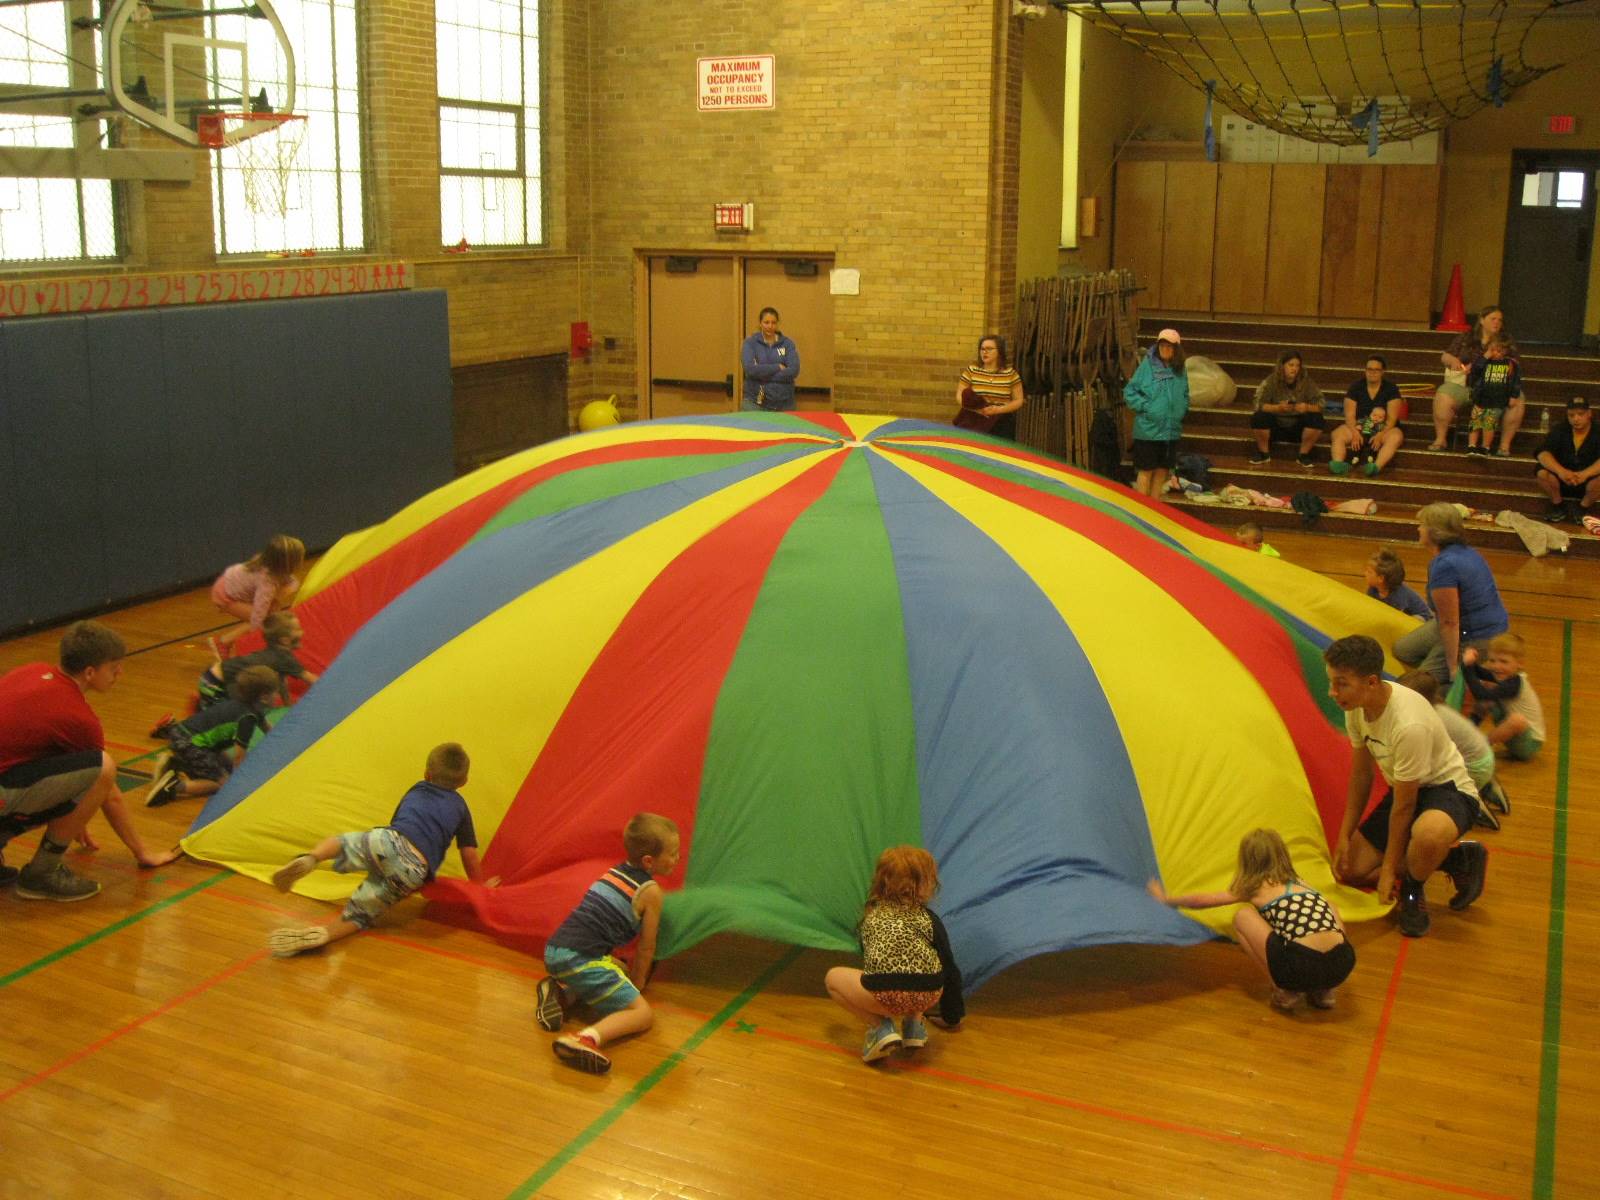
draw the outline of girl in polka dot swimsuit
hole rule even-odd
[[[1159,881],[1151,880],[1148,890],[1156,899],[1172,907],[1196,909],[1239,904],[1233,923],[1239,943],[1275,985],[1270,1002],[1277,1011],[1291,1012],[1307,1002],[1320,1009],[1334,1008],[1334,989],[1346,979],[1355,966],[1355,957],[1336,908],[1327,898],[1298,880],[1287,846],[1275,829],[1256,829],[1241,839],[1236,876],[1226,892],[1168,896]]]

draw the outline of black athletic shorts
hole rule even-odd
[[[1137,471],[1148,471],[1160,469],[1171,471],[1176,465],[1178,440],[1162,441],[1133,439],[1131,455],[1133,464]]]
[[[1287,424],[1284,420],[1285,415],[1257,410],[1251,414],[1249,424],[1252,429],[1267,429],[1272,431],[1273,440],[1297,440],[1306,428],[1325,429],[1326,421],[1320,412],[1287,415]]]
[[[1347,939],[1327,951],[1318,951],[1298,942],[1286,941],[1277,931],[1269,932],[1266,945],[1268,969],[1274,984],[1285,990],[1295,992],[1323,991],[1337,987],[1350,975],[1355,964],[1355,952]]]
[[[1472,828],[1478,811],[1477,801],[1448,784],[1419,788],[1413,819],[1430,810],[1444,811],[1456,823],[1458,834],[1465,834]],[[1376,808],[1360,825],[1359,832],[1379,852],[1386,851],[1389,832],[1389,821],[1393,805],[1393,791],[1389,790]]]

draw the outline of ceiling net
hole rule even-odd
[[[1139,48],[1234,112],[1284,133],[1314,142],[1352,144],[1409,140],[1507,100],[1518,89],[1561,64],[1533,67],[1523,57],[1534,22],[1558,9],[1578,9],[1590,0],[1375,0],[1179,0],[1072,3],[1060,5]]]

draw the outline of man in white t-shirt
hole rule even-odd
[[[1330,695],[1343,711],[1353,751],[1346,809],[1335,851],[1335,871],[1341,880],[1356,887],[1376,884],[1380,899],[1398,898],[1397,917],[1402,934],[1416,938],[1426,933],[1430,922],[1423,891],[1424,880],[1442,868],[1456,884],[1449,908],[1459,911],[1471,905],[1483,892],[1488,855],[1481,842],[1457,840],[1472,827],[1479,796],[1461,756],[1431,704],[1419,694],[1383,681],[1384,652],[1377,640],[1359,634],[1334,641],[1324,652]],[[1361,821],[1377,768],[1390,788],[1371,815]]]

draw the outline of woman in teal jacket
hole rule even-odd
[[[1189,407],[1189,393],[1179,332],[1168,328],[1160,331],[1158,338],[1125,387],[1124,400],[1134,414],[1132,456],[1136,472],[1135,489],[1146,496],[1160,497],[1175,462],[1182,420]]]

